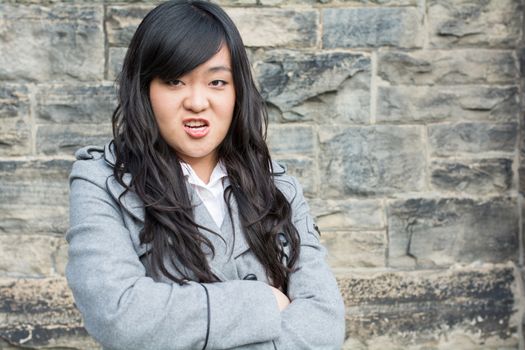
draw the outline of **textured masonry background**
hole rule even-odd
[[[271,121],[268,138],[274,158],[286,164],[290,172],[299,176],[329,252],[328,259],[337,276],[347,307],[347,349],[525,349],[523,315],[525,310],[523,232],[525,182],[524,71],[525,67],[524,0],[219,0],[239,26],[252,61],[253,69],[269,109]],[[68,254],[64,236],[68,226],[68,177],[74,150],[84,145],[105,143],[111,136],[110,117],[115,105],[114,84],[130,38],[141,19],[158,1],[76,0],[0,0],[0,350],[39,348],[54,349],[99,349],[86,333],[63,276]]]

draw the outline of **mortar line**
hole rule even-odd
[[[30,156],[37,156],[37,146],[36,148],[37,140],[36,142],[37,134],[37,130],[36,119],[35,115],[38,103],[37,104],[36,97],[38,88],[36,84],[29,84],[28,88],[29,92],[29,103],[30,107],[29,114],[29,118],[31,138],[30,149]]]
[[[377,51],[372,51],[370,56],[371,62],[371,68],[370,91],[370,109],[369,123],[372,125],[376,124],[377,102],[378,85],[377,66]]]
[[[106,24],[107,14],[107,4],[105,0],[103,4],[102,3],[103,9],[102,27],[104,38],[104,77],[103,75],[104,80],[109,80],[109,45],[107,28]]]

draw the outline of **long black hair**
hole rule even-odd
[[[141,243],[151,243],[150,260],[155,275],[162,274],[181,285],[188,279],[195,279],[200,282],[214,282],[220,279],[211,271],[204,252],[215,254],[213,245],[199,230],[211,230],[196,224],[178,156],[160,135],[149,98],[150,82],[157,77],[166,81],[178,78],[208,60],[224,46],[229,48],[236,99],[231,126],[225,138],[218,148],[218,156],[225,165],[231,185],[226,188],[224,195],[231,216],[230,197],[235,196],[246,240],[253,252],[265,268],[268,278],[274,286],[286,289],[287,274],[293,270],[298,257],[300,244],[299,235],[292,222],[290,203],[275,185],[271,159],[265,140],[266,136],[267,116],[263,100],[254,83],[245,49],[240,35],[233,22],[219,6],[203,1],[170,1],[160,5],[146,15],[132,38],[119,79],[119,104],[113,115],[114,150],[116,158],[114,174],[119,183],[139,196],[145,205],[145,224],[140,236]],[[278,242],[280,233],[284,233],[291,246],[288,261],[282,259],[284,254],[282,247]],[[166,256],[182,277],[177,277],[169,272],[164,263]],[[132,182],[128,187],[123,180],[124,173],[132,174]]]

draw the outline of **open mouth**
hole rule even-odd
[[[203,119],[188,119],[183,121],[184,127],[184,129],[189,136],[193,138],[199,138],[203,137],[208,133],[209,129],[209,122]]]
[[[185,122],[184,125],[187,128],[195,129],[207,127],[208,125],[208,123],[206,121],[202,120],[192,120]]]

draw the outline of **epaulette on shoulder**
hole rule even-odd
[[[272,161],[273,175],[278,175],[276,176],[283,175],[286,173],[287,169],[286,165],[282,163],[274,161]]]
[[[80,149],[75,152],[75,156],[77,160],[79,160],[98,159],[102,157],[104,153],[104,147],[102,146],[87,146]]]

